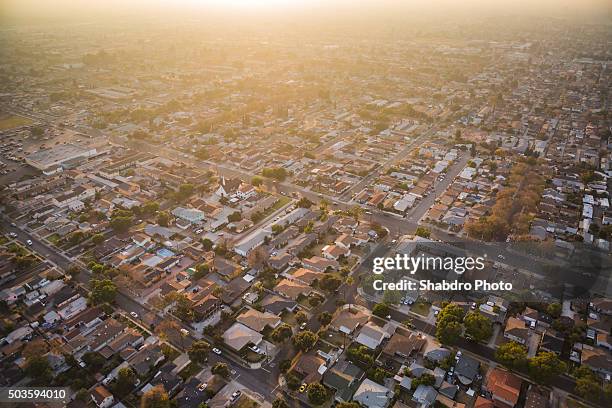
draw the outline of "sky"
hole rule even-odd
[[[488,13],[509,13],[513,14],[582,16],[589,15],[605,19],[609,22],[612,17],[612,1],[608,0],[107,0],[103,1],[81,0],[0,0],[0,16],[5,20],[31,22],[40,19],[52,20],[81,19],[93,19],[106,17],[158,15],[162,13],[194,13],[198,14],[224,13],[230,15],[260,15],[281,17],[291,15],[303,15],[348,16],[367,17],[369,13],[396,15],[433,14],[450,15],[454,13],[464,15]]]

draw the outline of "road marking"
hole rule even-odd
[[[271,372],[267,369],[262,367],[262,370],[266,372],[271,374]]]

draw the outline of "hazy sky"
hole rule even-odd
[[[106,0],[102,1],[88,0],[0,0],[0,15],[5,19],[25,21],[63,19],[94,19],[98,17],[137,15],[152,15],[171,12],[180,13],[184,12],[205,14],[212,12],[235,15],[243,13],[251,15],[264,14],[268,16],[278,15],[323,13],[328,17],[336,15],[345,17],[351,15],[362,16],[372,12],[394,15],[398,13],[441,14],[448,16],[454,14],[508,13],[515,14],[523,12],[529,14],[582,16],[589,14],[609,21],[612,14],[612,0],[606,0]]]

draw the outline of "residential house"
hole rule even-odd
[[[334,390],[334,400],[337,402],[347,402],[351,400],[360,382],[365,375],[365,372],[348,361],[344,360],[338,362],[324,373],[323,376],[322,382],[325,386]]]
[[[266,327],[273,329],[279,326],[281,322],[281,318],[274,314],[267,312],[261,312],[255,309],[249,309],[237,316],[236,321],[243,324],[248,327],[258,332],[262,332]]]
[[[102,385],[98,385],[90,394],[91,398],[97,407],[102,408],[108,408],[113,405],[115,401],[113,395]]]
[[[364,407],[369,408],[384,408],[388,407],[394,395],[394,392],[386,387],[366,378],[358,388],[353,396],[353,400],[359,403]]]
[[[526,326],[525,321],[519,319],[514,317],[509,317],[507,321],[506,326],[504,332],[504,337],[508,339],[516,342],[523,345],[527,344],[529,334],[529,330]]]
[[[258,345],[262,342],[263,338],[261,334],[239,322],[236,322],[228,329],[223,334],[223,339],[225,344],[231,349],[237,352],[241,350],[249,344]]]
[[[520,378],[508,371],[498,368],[494,368],[489,371],[486,382],[486,389],[491,393],[494,404],[497,407],[505,408],[508,407],[512,408],[516,405],[519,399],[522,382]]]

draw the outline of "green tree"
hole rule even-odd
[[[237,211],[235,212],[234,212],[228,216],[228,221],[231,222],[237,222],[241,220],[242,218],[241,212]]]
[[[290,408],[290,406],[287,402],[283,397],[278,397],[273,401],[272,406],[272,408]]]
[[[321,313],[320,313],[318,317],[318,321],[320,322],[322,326],[326,326],[330,324],[332,320],[332,316],[329,312],[325,311]]]
[[[418,378],[414,378],[412,381],[411,385],[412,389],[416,389],[419,385],[433,386],[435,383],[435,379],[434,375],[426,373],[424,373]]]
[[[251,183],[254,187],[258,187],[262,185],[263,183],[263,178],[259,176],[253,176],[251,182]]]
[[[416,229],[415,235],[425,238],[430,238],[431,234],[431,232],[428,228],[420,226]]]
[[[361,405],[358,403],[353,401],[351,402],[341,402],[336,404],[336,408],[361,408]]]
[[[157,222],[160,226],[164,227],[168,227],[170,222],[170,215],[169,213],[165,211],[161,211],[160,213],[159,211],[157,218]]]
[[[461,335],[463,329],[461,323],[463,319],[464,313],[463,309],[459,306],[449,302],[439,313],[436,324],[436,338],[442,343],[448,345],[452,345],[456,343]]]
[[[557,303],[550,303],[547,308],[547,312],[551,317],[555,318],[555,319],[560,317],[562,311],[562,307],[561,304]]]
[[[206,238],[205,238],[201,240],[201,241],[204,250],[209,251],[212,249],[214,244],[213,243],[210,239]]]
[[[312,383],[307,386],[307,391],[309,402],[315,405],[321,405],[328,399],[328,394],[326,388],[322,385],[318,383]]]
[[[230,371],[228,366],[226,363],[218,362],[212,367],[211,372],[214,374],[219,375],[225,378],[229,378],[230,376]]]
[[[111,228],[117,233],[123,233],[127,232],[132,224],[133,220],[133,216],[118,216],[112,218],[110,222]]]
[[[555,377],[567,371],[567,367],[566,363],[562,362],[554,352],[539,352],[536,356],[528,360],[528,366],[531,377],[537,382],[542,383],[546,383]]]
[[[301,197],[296,204],[298,207],[305,208],[310,208],[312,205],[313,204],[309,199],[305,197]]]
[[[338,277],[331,274],[325,274],[319,283],[319,287],[323,290],[329,292],[333,292],[338,289],[342,282],[342,280]]]
[[[171,408],[171,402],[168,395],[165,390],[161,384],[150,389],[143,394],[141,398],[140,408]]]
[[[283,342],[292,336],[293,332],[291,327],[287,324],[284,323],[275,328],[271,334],[272,339],[276,342],[280,343]]]
[[[99,234],[99,233],[92,236],[92,241],[95,245],[99,245],[103,243],[105,240],[105,238],[103,234]]]
[[[506,343],[501,344],[497,349],[495,353],[495,358],[501,363],[506,366],[510,368],[518,368],[522,367],[526,363],[527,355],[527,351],[525,347],[520,344],[516,342],[511,341]]]
[[[160,206],[158,202],[154,201],[149,201],[143,205],[141,209],[142,213],[145,215],[149,216],[155,214],[155,212],[159,210]]]
[[[194,362],[200,364],[206,362],[208,358],[208,354],[211,348],[210,344],[203,340],[199,340],[192,343],[188,350],[188,354],[190,359]]]
[[[308,321],[308,316],[305,312],[301,311],[300,310],[297,314],[296,312],[295,318],[298,323],[304,323]]]
[[[472,312],[467,314],[464,320],[465,331],[467,335],[477,342],[481,342],[489,339],[493,332],[493,323],[485,316],[478,312]]]
[[[25,374],[31,378],[34,384],[40,386],[47,385],[51,382],[52,378],[52,371],[48,361],[46,357],[42,355],[36,355],[30,357],[26,359],[25,368]]]
[[[310,350],[315,344],[318,339],[317,335],[312,332],[308,330],[305,330],[294,335],[293,340],[294,345],[300,350],[305,352]]]
[[[100,280],[92,279],[90,285],[91,291],[89,297],[93,305],[97,305],[103,303],[112,303],[114,300],[117,292],[117,288],[115,284],[109,279],[104,279]]]
[[[375,315],[379,317],[385,318],[389,315],[390,309],[388,305],[384,303],[379,303],[373,306],[372,313]]]
[[[129,367],[123,367],[118,371],[117,376],[116,385],[113,391],[120,396],[126,396],[133,388],[136,382],[137,377],[133,370]]]

